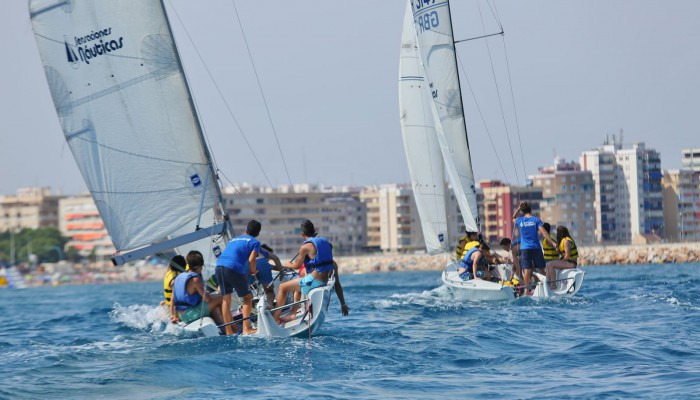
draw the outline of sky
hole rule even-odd
[[[166,0],[172,27],[211,150],[226,181],[275,186],[291,182],[333,185],[364,185],[410,182],[399,125],[398,89],[398,64],[405,0],[362,2],[315,0],[300,2],[258,1],[209,0],[205,1]],[[551,0],[465,0],[453,3],[455,39],[463,39],[499,31],[498,20],[506,35],[457,44],[468,133],[476,179],[496,179],[520,184],[539,167],[552,165],[555,155],[575,161],[583,150],[598,148],[607,137],[624,130],[624,144],[643,142],[660,152],[664,170],[681,167],[681,148],[700,147],[698,114],[700,110],[700,23],[700,2],[693,0],[593,0],[589,1]],[[0,124],[0,196],[24,187],[49,186],[68,195],[87,190],[61,131],[42,68],[25,1],[7,1],[0,16]]]

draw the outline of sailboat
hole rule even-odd
[[[29,0],[29,12],[49,88],[63,132],[117,252],[111,259],[116,266],[172,250],[184,255],[191,250],[199,250],[205,258],[204,277],[213,275],[217,258],[233,235],[233,228],[227,215],[213,160],[206,143],[162,0],[114,0],[97,2],[84,0]],[[189,329],[206,334],[218,333],[218,328],[211,329],[212,319],[206,318],[191,323]],[[276,332],[281,336],[294,334],[289,332]],[[329,296],[332,287],[322,289]],[[327,308],[318,306],[316,314]]]
[[[449,4],[449,0],[408,0],[404,21],[400,56],[399,91],[402,133],[417,207],[421,221],[427,250],[431,254],[450,253],[446,222],[444,180],[445,174],[455,196],[467,231],[479,232],[476,191],[462,101]],[[458,292],[460,297],[470,300],[513,300],[519,294],[514,288],[501,283],[482,280],[462,280],[458,274],[458,261],[448,263],[442,274],[443,283]],[[533,297],[572,296],[581,287],[584,271],[577,269],[563,271],[556,290],[549,290],[545,276],[538,276],[539,281],[533,292]],[[504,282],[510,274],[512,265],[500,264],[494,269]]]

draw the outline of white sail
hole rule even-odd
[[[209,228],[221,215],[219,187],[216,182],[210,158],[193,105],[162,2],[158,0],[61,1],[55,0],[29,0],[31,20],[52,96],[64,134],[114,244],[118,251],[127,251],[195,231],[198,225]],[[187,248],[212,248],[211,240],[207,239]]]
[[[400,119],[405,150],[416,204],[420,219],[427,250],[430,255],[446,251],[446,244],[449,243],[445,203],[444,167],[440,147],[437,136],[431,106],[432,101],[427,86],[418,48],[410,5],[406,11],[403,29],[400,59],[399,87]]]
[[[475,183],[470,156],[459,81],[449,5],[449,0],[410,0],[419,47],[427,80],[429,84],[436,121],[435,125],[440,142],[448,177],[460,207],[467,231],[478,231],[478,216]]]

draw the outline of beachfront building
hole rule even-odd
[[[623,150],[621,140],[617,143],[613,136],[613,144],[607,142],[597,150],[584,151],[579,159],[582,169],[591,172],[595,183],[595,192],[594,205],[596,216],[595,238],[597,242],[626,244],[652,237],[663,237],[663,195],[661,182],[660,155],[655,150],[646,148],[644,143],[635,144],[630,148]]]
[[[368,233],[372,233],[372,241],[367,243],[370,250],[380,250],[384,252],[412,252],[425,248],[420,221],[411,186],[405,185],[389,184],[364,188],[360,194],[360,200],[367,205]]]
[[[663,187],[664,204],[663,209],[666,238],[670,241],[677,242],[700,241],[700,168],[697,172],[690,169],[665,170],[662,181]]]
[[[84,193],[59,200],[59,229],[62,235],[69,238],[64,250],[73,247],[84,257],[94,257],[98,260],[108,260],[116,251],[109,235],[100,216],[92,196],[88,193]]]
[[[306,184],[288,185],[272,188],[242,184],[224,188],[225,205],[236,233],[243,233],[247,224],[252,218],[261,222],[262,228],[259,240],[273,248],[275,252],[284,258],[294,256],[302,243],[300,223],[307,218],[313,222],[319,234],[327,238],[333,245],[334,255],[349,255],[363,252],[367,246],[367,215],[366,206],[359,200],[360,190],[348,187],[326,187]]]
[[[540,206],[540,218],[545,222],[549,222],[552,227],[551,234],[555,235],[557,226],[562,225],[567,228],[577,243],[582,244],[595,243],[594,181],[591,171],[582,171],[578,163],[566,161],[557,157],[553,166],[539,168],[539,174],[528,177],[535,187],[541,188],[543,197]]]
[[[368,250],[387,253],[402,252],[425,252],[425,244],[420,217],[418,213],[412,188],[410,184],[387,184],[385,185],[365,187],[360,194],[360,199],[367,205],[367,212]],[[446,249],[453,247],[464,228],[462,219],[454,196],[449,189],[450,196],[446,196],[445,203],[448,225]]]
[[[688,169],[692,170],[696,172],[700,172],[700,148],[687,148],[682,150],[682,164],[684,169]]]
[[[513,238],[514,234],[519,236],[519,230],[514,228],[512,217],[515,210],[522,201],[526,201],[530,203],[533,215],[540,216],[541,208],[541,202],[543,198],[542,188],[531,186],[510,186],[499,180],[483,180],[478,183],[477,200],[483,237],[493,246],[497,246],[502,238]]]
[[[0,196],[0,231],[18,231],[22,229],[54,228],[58,228],[59,215],[58,214],[58,206],[59,200],[64,196],[52,193],[51,188],[47,187],[38,187],[36,188],[26,188],[18,189],[15,195],[10,195]]]

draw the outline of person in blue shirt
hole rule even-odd
[[[544,228],[543,223],[538,217],[531,215],[532,209],[528,202],[521,202],[519,206],[515,211],[513,216],[513,220],[520,232],[520,242],[521,266],[525,288],[529,288],[533,268],[539,271],[543,271],[546,265],[538,235],[538,231],[554,248],[556,244],[551,238]],[[521,212],[523,215],[518,217]]]
[[[260,243],[256,238],[261,230],[261,223],[252,219],[247,226],[245,234],[235,237],[230,241],[217,261],[215,272],[216,280],[223,298],[222,305],[222,312],[225,324],[232,322],[233,318],[231,311],[231,295],[234,289],[237,296],[243,298],[243,304],[241,309],[244,320],[242,334],[247,335],[257,333],[251,327],[249,318],[251,314],[253,297],[249,287],[247,274],[256,274],[256,259],[260,249]],[[233,326],[228,324],[225,328],[227,336],[234,333]]]
[[[486,261],[490,254],[490,247],[485,242],[481,242],[477,247],[473,247],[464,254],[463,258],[460,262],[460,267],[458,271],[460,277],[464,280],[479,279],[490,280],[490,273]]]
[[[256,260],[256,266],[257,274],[249,276],[249,283],[261,285],[264,289],[267,299],[268,308],[273,308],[275,299],[274,288],[271,284],[273,281],[272,270],[275,270],[281,273],[283,269],[282,263],[278,256],[274,253],[273,249],[265,244],[262,244],[260,251]]]

